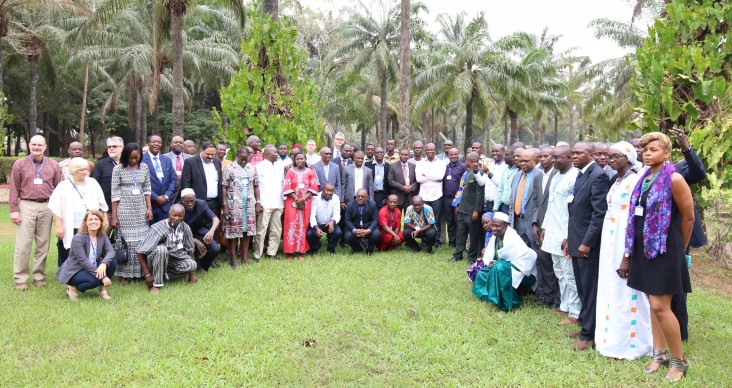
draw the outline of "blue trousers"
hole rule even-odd
[[[83,292],[90,289],[97,288],[103,285],[101,280],[97,279],[95,274],[89,272],[85,270],[81,270],[74,275],[70,278],[67,284],[76,288],[78,291]],[[116,260],[112,260],[108,266],[106,272],[106,276],[109,278],[113,277],[116,270],[117,264]]]

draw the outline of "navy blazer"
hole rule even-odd
[[[186,207],[184,222],[189,226],[194,237],[203,236],[210,231],[213,224],[213,219],[218,218],[214,212],[210,209],[204,200],[197,199],[194,208],[189,211]]]
[[[94,274],[98,268],[88,261],[89,253],[89,238],[87,234],[80,232],[73,236],[68,258],[57,271],[57,281],[65,284],[77,273],[81,271],[87,271]],[[115,252],[107,235],[102,234],[97,237],[97,251],[96,260],[98,264],[105,263],[108,267],[114,259]]]
[[[363,213],[363,217],[360,216],[358,209],[358,205],[356,201],[352,201],[347,207],[345,211],[344,222],[348,231],[353,231],[353,229],[369,229],[373,233],[379,228],[378,221],[378,210],[374,201],[369,199],[364,205]],[[363,222],[363,226],[361,226],[361,219]]]
[[[568,228],[568,251],[571,256],[578,257],[578,247],[583,244],[591,247],[589,257],[598,259],[600,249],[602,229],[607,206],[606,198],[609,188],[609,181],[607,173],[594,162],[576,181],[574,188],[575,193],[572,202],[568,204],[569,215]]]
[[[342,188],[341,171],[338,165],[331,161],[329,164],[329,169],[327,178],[325,175],[325,170],[323,165],[322,160],[313,164],[311,167],[315,172],[318,179],[318,191],[322,192],[323,185],[328,182],[334,184],[335,188],[335,193],[340,196]]]
[[[167,214],[173,202],[177,179],[176,172],[171,160],[166,156],[160,153],[158,155],[159,161],[164,175],[162,179],[158,178],[150,152],[143,153],[143,162],[147,164],[150,172],[151,190],[151,200],[153,208],[161,209],[166,214]],[[168,199],[166,203],[159,207],[155,202],[159,195],[167,195]]]
[[[203,162],[200,156],[195,156],[185,159],[181,179],[181,189],[192,188],[196,194],[196,198],[205,200],[207,197],[207,185],[205,171],[203,167]],[[222,177],[222,170],[221,163],[217,158],[213,158],[213,162],[218,175],[217,200],[219,209],[223,207],[223,198],[221,189]]]

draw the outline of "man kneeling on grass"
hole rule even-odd
[[[485,247],[483,261],[488,265],[479,271],[475,279],[472,290],[475,296],[494,305],[504,311],[509,311],[521,307],[521,295],[529,291],[536,281],[536,253],[528,247],[515,230],[509,226],[509,217],[504,213],[496,212],[491,222],[493,235]]]
[[[179,203],[171,206],[167,219],[157,222],[151,226],[145,238],[140,242],[136,253],[144,274],[146,282],[151,294],[158,294],[165,280],[177,277],[181,277],[192,284],[196,282],[195,272],[197,264],[193,256],[194,252],[194,240],[190,227],[183,222],[186,210]]]

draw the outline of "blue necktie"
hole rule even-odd
[[[163,173],[160,165],[158,161],[158,157],[156,155],[153,159],[155,170],[157,175],[163,175]]]

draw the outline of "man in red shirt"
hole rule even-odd
[[[398,202],[398,196],[391,194],[387,200],[387,206],[382,207],[378,212],[379,224],[382,231],[379,246],[379,250],[382,251],[392,250],[398,248],[404,241],[404,237],[401,228],[401,211],[397,208]]]

